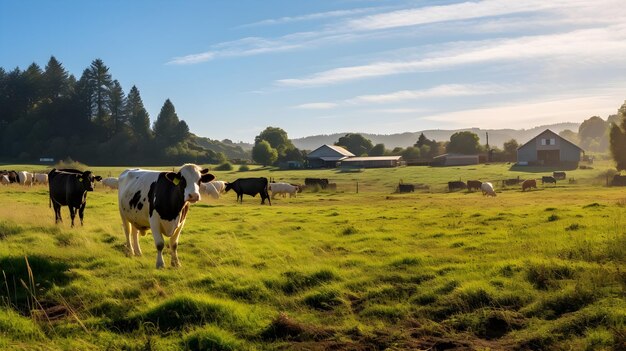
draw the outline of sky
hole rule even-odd
[[[81,0],[0,0],[0,66],[6,70],[24,69],[34,62],[44,68],[52,55],[77,79],[94,59],[102,59],[127,93],[135,84],[153,123],[166,99],[171,100],[179,117],[187,122],[192,133],[213,139],[251,142],[267,126],[283,128],[291,138],[346,132],[389,134],[433,129],[482,128],[526,128],[560,122],[580,122],[596,114],[604,118],[616,112],[626,99],[626,7],[623,0],[485,0],[481,1],[351,0],[224,0],[220,1],[134,0],[85,1]]]

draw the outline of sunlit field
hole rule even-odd
[[[166,269],[155,269],[156,250],[150,233],[140,239],[144,256],[128,258],[117,205],[117,191],[99,187],[88,195],[84,227],[70,228],[68,207],[62,209],[64,224],[55,225],[46,186],[0,186],[0,297],[0,349],[47,350],[439,350],[458,348],[485,350],[617,350],[626,347],[626,188],[606,187],[606,172],[610,165],[599,163],[592,168],[567,171],[567,180],[523,193],[519,186],[502,187],[503,178],[539,178],[552,172],[538,169],[511,170],[507,164],[439,168],[411,167],[343,172],[336,170],[305,170],[279,171],[260,168],[247,172],[212,172],[221,180],[260,176],[300,184],[307,177],[328,178],[338,190],[307,189],[295,198],[276,197],[270,206],[260,206],[260,198],[246,196],[240,205],[231,191],[217,200],[206,197],[191,207],[178,247],[181,268],[170,268],[168,249],[164,250]],[[447,181],[490,180],[496,187],[497,197],[485,197],[479,192],[447,192]],[[395,193],[398,182],[424,185],[413,193]],[[125,167],[92,169],[102,177],[118,175]],[[2,169],[39,170],[40,166],[5,165]]]

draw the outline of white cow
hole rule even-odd
[[[208,169],[203,170],[195,164],[184,164],[178,172],[164,172],[136,169],[129,169],[122,172],[119,177],[118,205],[126,238],[126,245],[129,255],[141,256],[141,251],[138,240],[138,234],[145,235],[146,230],[151,229],[157,250],[156,267],[163,268],[164,264],[162,256],[162,251],[165,245],[163,236],[170,237],[171,263],[174,267],[180,266],[177,251],[178,240],[185,222],[190,203],[195,203],[201,199],[199,188],[200,182],[208,182],[214,179],[214,175],[208,173]]]
[[[285,198],[285,194],[289,194],[291,198],[292,196],[297,197],[296,195],[298,191],[298,187],[287,183],[269,183],[269,188],[268,190],[272,192],[272,199],[274,199],[276,194],[282,194]]]
[[[206,194],[210,196],[214,199],[219,199],[221,194],[225,193],[225,181],[219,181],[215,180],[210,182],[205,183],[201,183],[200,188],[201,193],[202,193]]]
[[[33,183],[38,184],[42,184],[47,185],[48,183],[48,175],[43,173],[34,173],[33,176]]]
[[[18,173],[19,183],[22,185],[27,185],[32,186],[33,182],[33,174],[29,172],[25,171],[20,171],[16,173]]]
[[[118,189],[118,178],[114,177],[109,177],[102,179],[101,183],[106,187],[113,189]]]
[[[482,194],[484,195],[491,196],[495,197],[496,195],[493,185],[489,182],[483,182],[481,186]]]
[[[9,185],[10,183],[10,181],[7,175],[1,175],[0,178],[0,184],[5,185]]]

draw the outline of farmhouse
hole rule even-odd
[[[356,156],[350,152],[343,147],[325,144],[314,150],[310,152],[307,156],[308,163],[310,168],[334,168],[337,166],[337,162],[341,161],[350,157]]]
[[[517,158],[518,164],[523,165],[560,166],[573,165],[577,166],[581,159],[581,153],[584,154],[584,150],[550,130],[547,129],[517,149]]]
[[[397,167],[403,164],[402,156],[372,156],[368,157],[351,157],[340,161],[340,167],[369,168]]]
[[[434,157],[431,163],[432,166],[453,166],[470,165],[474,165],[479,163],[479,155],[469,155],[461,154],[447,153]]]

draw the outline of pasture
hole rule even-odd
[[[504,188],[499,180],[510,178],[539,178],[552,172],[523,172],[510,170],[508,165],[483,165],[445,168],[407,167],[341,173],[335,170],[277,171],[256,168],[248,172],[212,172],[220,180],[262,176],[301,184],[305,177],[328,178],[337,184],[337,191],[308,189],[294,198],[275,198],[271,206],[260,206],[260,199],[246,196],[240,205],[231,191],[218,200],[205,198],[191,207],[177,250],[182,268],[169,268],[168,249],[164,250],[166,269],[154,268],[156,251],[151,234],[140,238],[144,257],[129,258],[124,255],[124,237],[117,207],[117,191],[100,187],[88,194],[84,227],[70,228],[67,208],[62,209],[64,224],[55,225],[46,186],[0,186],[0,297],[0,349],[47,350],[419,350],[468,349],[487,350],[615,350],[626,347],[626,188],[605,187],[607,164],[566,172],[575,182],[562,181],[523,193],[518,185]],[[483,197],[480,192],[447,192],[447,181],[477,179],[495,183],[496,198]],[[398,182],[427,184],[429,188],[406,194],[393,193]],[[117,176],[124,168],[92,167],[95,175]],[[39,166],[5,165],[2,169],[37,170]]]

